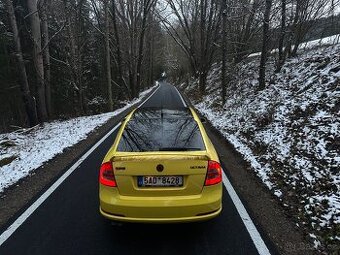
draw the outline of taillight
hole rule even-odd
[[[99,182],[104,185],[112,187],[117,187],[114,175],[113,167],[111,162],[106,162],[101,165],[99,178]]]
[[[219,163],[215,161],[208,161],[208,168],[205,182],[205,186],[207,186],[217,184],[221,182],[222,180],[222,171],[221,167]]]

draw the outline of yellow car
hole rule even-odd
[[[99,185],[100,212],[105,218],[115,221],[160,223],[185,222],[207,220],[219,215],[222,209],[222,171],[217,154],[212,143],[208,137],[198,116],[191,108],[176,109],[146,108],[140,108],[130,113],[122,124],[114,143],[106,155],[100,168]]]

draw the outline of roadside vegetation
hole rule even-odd
[[[293,216],[297,228],[303,229],[315,247],[322,249],[327,248],[334,249],[340,240],[339,226],[340,222],[340,177],[339,173],[340,155],[339,139],[340,117],[339,113],[340,93],[340,77],[339,60],[340,44],[333,46],[326,46],[304,52],[286,61],[282,68],[281,72],[275,72],[275,59],[270,57],[267,64],[268,74],[265,81],[270,85],[258,93],[258,75],[257,70],[260,56],[250,58],[243,61],[235,67],[235,72],[226,95],[226,103],[222,106],[219,99],[221,77],[221,67],[220,63],[215,64],[207,79],[207,94],[202,97],[190,97],[196,107],[224,136],[245,159],[250,167],[273,194],[278,199],[289,215]],[[184,82],[181,87],[188,95],[194,95],[198,80],[193,80],[187,87]]]
[[[21,127],[32,127],[45,122],[60,118],[67,118],[111,111],[120,107],[122,101],[138,97],[139,92],[153,85],[155,80],[159,78],[163,68],[162,49],[164,42],[160,23],[157,19],[156,10],[157,0],[132,1],[114,0],[39,0],[5,0],[0,2],[0,132],[12,131]]]

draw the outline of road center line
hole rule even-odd
[[[92,147],[70,168],[46,191],[22,214],[0,235],[0,246],[23,224],[27,219],[45,200],[64,182],[79,166],[93,151],[121,125],[121,121],[110,131],[102,138]]]
[[[270,255],[269,249],[267,247],[252,220],[241,201],[233,187],[231,183],[226,175],[223,170],[223,183],[236,208],[254,244],[257,250],[260,255]]]

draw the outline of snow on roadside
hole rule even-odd
[[[300,47],[298,48],[303,49],[311,49],[316,47],[333,45],[339,43],[340,41],[340,34],[338,34],[336,35],[330,36],[315,40],[302,43]]]
[[[272,170],[266,165],[261,165],[257,160],[251,149],[244,143],[239,138],[237,133],[233,134],[226,131],[225,128],[225,124],[228,120],[225,118],[221,118],[221,112],[212,110],[203,102],[195,104],[196,109],[197,109],[212,123],[214,127],[221,131],[222,135],[232,144],[237,151],[241,153],[245,160],[250,163],[251,166],[255,171],[259,178],[260,177],[263,183],[271,190],[275,187],[272,181],[270,181],[268,174]],[[283,194],[279,189],[275,189],[274,194],[279,197]]]
[[[193,81],[189,86],[181,85],[192,98],[195,106],[226,138],[245,159],[267,187],[283,202],[301,226],[309,230],[314,240],[314,244],[319,244],[324,246],[333,245],[340,240],[340,149],[339,145],[340,121],[340,44],[332,46],[316,48],[302,53],[297,57],[287,60],[280,73],[274,73],[275,61],[271,58],[268,62],[267,88],[258,92],[258,58],[249,58],[235,67],[234,79],[229,86],[227,93],[227,103],[222,107],[220,103],[220,66],[216,63],[208,76],[207,85],[207,94],[202,98],[194,99],[197,81]]]
[[[129,102],[123,107],[115,111],[91,116],[80,117],[63,121],[54,121],[34,128],[10,133],[0,134],[0,161],[13,160],[13,161],[0,167],[0,193],[6,188],[28,175],[34,170],[38,168],[58,154],[62,153],[64,149],[70,147],[84,139],[94,130],[104,124],[110,119],[119,114],[128,108],[138,103],[154,88],[159,84],[156,84],[155,86],[141,93],[139,98]]]
[[[323,46],[327,46],[336,44],[340,42],[340,34],[335,34],[337,35],[334,35],[327,37],[310,41],[304,42],[299,45],[299,49],[302,50],[312,49],[318,47]],[[252,53],[247,57],[253,57],[260,56],[261,54],[261,52],[254,52],[256,53]],[[278,50],[277,48],[271,51],[271,53],[275,53],[279,51]]]

